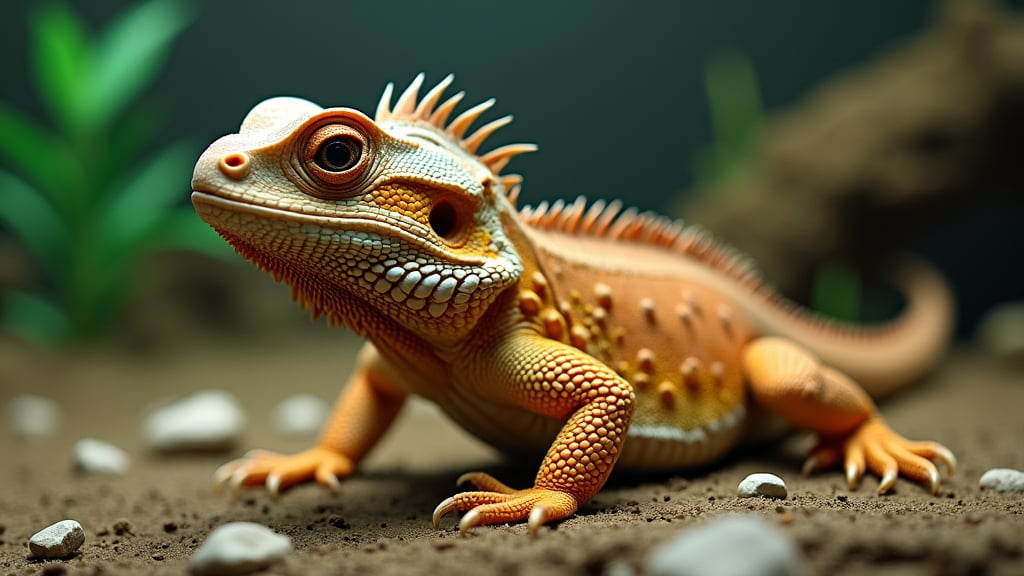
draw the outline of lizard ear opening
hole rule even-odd
[[[433,204],[429,217],[429,222],[432,229],[439,237],[450,240],[456,236],[459,230],[459,219],[455,208],[449,201],[443,200],[439,200]]]

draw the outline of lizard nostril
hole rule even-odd
[[[240,180],[246,177],[250,170],[250,160],[248,155],[244,153],[233,153],[223,157],[218,164],[220,171],[226,176],[235,180]]]

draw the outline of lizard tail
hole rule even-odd
[[[893,264],[889,277],[894,285],[905,295],[906,305],[900,316],[880,326],[853,326],[826,321],[817,316],[798,313],[776,324],[772,333],[798,341],[821,357],[824,362],[854,378],[874,398],[884,397],[923,377],[940,362],[948,347],[953,333],[955,312],[954,297],[948,284],[938,271],[923,261],[910,258],[901,258]],[[822,322],[828,326],[822,331]]]

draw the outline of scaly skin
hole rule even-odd
[[[469,125],[493,103],[488,101],[447,122],[462,93],[438,104],[451,76],[420,98],[421,74],[393,105],[389,86],[373,119],[349,108],[323,109],[305,100],[277,97],[255,107],[237,133],[218,139],[199,159],[192,182],[195,210],[244,256],[294,288],[296,300],[369,340],[317,446],[294,456],[255,452],[221,467],[216,478],[233,486],[264,484],[272,493],[311,479],[336,490],[390,425],[409,393],[430,398],[471,432],[507,451],[544,456],[533,487],[516,490],[479,471],[461,477],[478,488],[443,501],[434,513],[435,525],[449,510],[465,511],[459,532],[480,524],[526,521],[532,533],[545,523],[571,515],[600,489],[616,465],[663,470],[709,462],[729,449],[742,435],[750,404],[760,405],[821,436],[806,469],[843,463],[851,488],[867,470],[882,477],[878,492],[890,490],[900,473],[938,489],[940,474],[933,461],[954,468],[954,455],[937,443],[908,441],[886,427],[866,390],[883,395],[924,374],[939,359],[950,331],[951,299],[940,278],[920,264],[908,264],[895,278],[908,294],[909,308],[900,319],[880,328],[839,327],[801,310],[774,294],[745,260],[698,229],[601,202],[515,209],[519,176],[499,174],[513,155],[535,149],[529,145],[508,145],[478,156],[480,142],[510,118],[499,119],[466,136]]]

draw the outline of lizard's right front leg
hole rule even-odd
[[[320,484],[337,491],[340,486],[338,479],[349,476],[357,464],[376,443],[394,420],[406,397],[389,379],[382,360],[372,344],[367,343],[360,354],[355,371],[340,396],[316,447],[294,454],[280,454],[259,450],[251,451],[242,458],[226,463],[215,472],[215,483],[237,489],[245,485],[265,484],[268,491],[275,495],[293,485],[315,479]]]
[[[476,525],[526,521],[530,532],[536,533],[543,524],[570,516],[602,487],[618,458],[634,409],[634,395],[632,386],[604,364],[576,348],[532,334],[519,334],[502,342],[487,361],[484,373],[476,376],[482,395],[497,403],[518,406],[536,413],[567,420],[545,456],[532,488],[512,489],[484,472],[464,474],[458,482],[469,481],[478,491],[463,492],[445,500],[436,508],[433,517],[435,528],[446,513],[457,510],[466,512],[459,524],[460,535]]]

